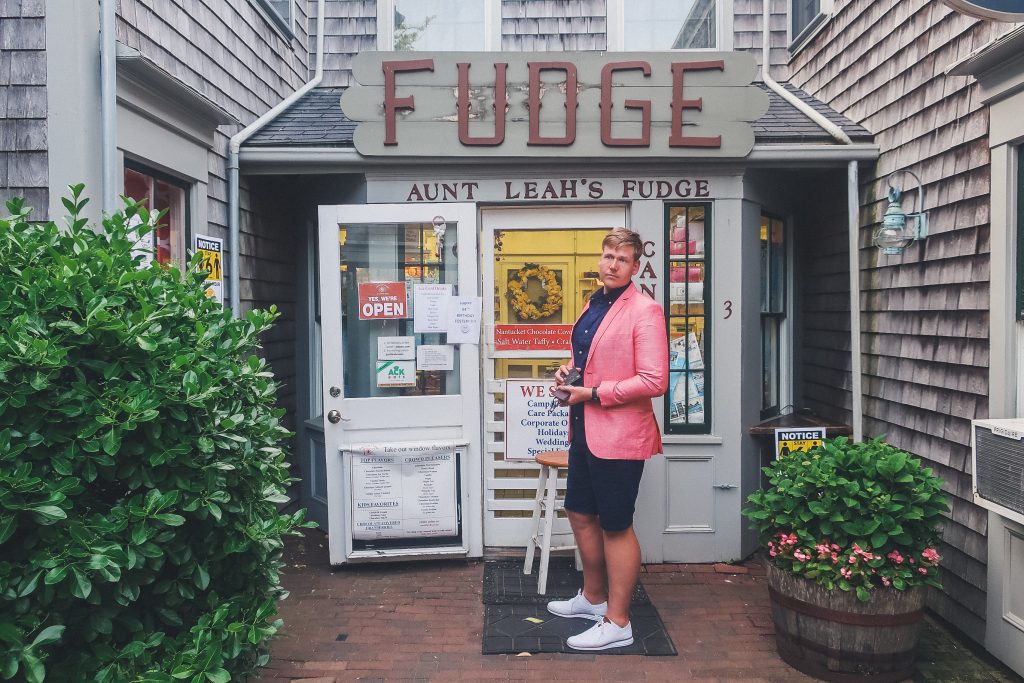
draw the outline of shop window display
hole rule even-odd
[[[668,249],[669,297],[667,310],[670,358],[670,381],[666,404],[666,433],[710,433],[710,422],[707,376],[710,370],[707,354],[709,344],[705,313],[708,293],[706,285],[709,281],[710,205],[666,205],[666,224]]]
[[[144,204],[148,210],[165,212],[156,230],[146,236],[141,246],[152,250],[157,262],[166,265],[184,266],[186,259],[188,200],[187,184],[144,167],[126,164],[124,171],[124,195]]]

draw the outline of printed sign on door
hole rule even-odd
[[[373,282],[359,284],[359,319],[368,320],[406,319],[407,315],[407,307],[406,286],[404,282]]]

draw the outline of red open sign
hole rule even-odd
[[[406,286],[404,282],[373,282],[359,284],[358,292],[359,296],[359,320],[388,319],[403,319],[407,317],[407,307]]]

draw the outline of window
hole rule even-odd
[[[705,315],[709,278],[709,257],[711,204],[666,205],[665,213],[668,246],[669,304],[667,311],[670,358],[670,379],[666,407],[666,433],[710,433],[709,393],[710,384],[705,381],[710,370],[707,351],[710,347]]]
[[[491,49],[492,31],[495,18],[492,4],[495,0],[377,0],[378,49],[388,51],[485,51]]]
[[[719,0],[680,0],[671,3],[658,0],[608,0],[608,17],[609,49],[636,51],[685,49],[720,49],[719,30],[721,22]]]
[[[126,161],[124,171],[124,194],[129,197],[144,204],[150,211],[167,211],[160,221],[159,227],[145,238],[146,244],[140,245],[155,255],[156,261],[162,264],[184,266],[187,259],[186,248],[189,229],[188,184],[182,181],[140,165]]]
[[[294,14],[294,0],[256,0],[265,13],[275,26],[289,37],[293,36]]]
[[[782,407],[782,336],[786,313],[786,248],[783,221],[763,214],[760,221],[760,261],[762,390],[761,419],[778,415]]]
[[[791,46],[799,46],[824,23],[832,9],[833,0],[791,0],[790,10],[791,26]]]
[[[455,347],[452,370],[418,370],[415,356],[409,357],[410,352],[425,345],[441,346],[445,338],[442,332],[415,332],[415,289],[418,284],[447,285],[457,294],[457,225],[449,223],[441,233],[430,223],[379,223],[339,225],[344,372],[344,397],[351,398],[438,395],[454,395],[459,393],[459,349]],[[366,299],[376,291],[385,291],[389,297],[404,294],[405,317],[369,318],[365,314]],[[365,360],[375,358],[387,362],[375,363]]]

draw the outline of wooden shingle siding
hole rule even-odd
[[[323,86],[347,86],[351,84],[351,58],[360,51],[376,50],[376,0],[327,0],[325,11],[325,54]],[[311,3],[311,11],[315,14],[316,4]],[[315,26],[311,25],[310,32],[315,34]]]
[[[932,591],[930,607],[976,639],[984,635],[987,514],[972,502],[970,475],[970,420],[988,415],[989,315],[989,179],[988,116],[972,78],[943,76],[944,68],[1012,27],[1006,24],[980,22],[957,13],[940,3],[917,0],[895,3],[870,0],[836,3],[835,13],[822,32],[790,61],[790,81],[872,131],[882,152],[875,168],[861,168],[861,269],[865,436],[885,434],[890,442],[923,458],[944,480],[951,507],[943,538],[944,592]],[[887,205],[886,176],[901,169],[911,169],[923,180],[930,235],[924,242],[911,245],[902,256],[884,256],[869,244]],[[903,207],[909,211],[916,194],[914,180],[905,175],[893,179],[904,188]],[[839,356],[834,358],[836,372],[847,367]],[[849,329],[837,323],[836,332]],[[829,357],[816,353],[819,362]]]
[[[607,49],[607,10],[605,0],[502,0],[501,9],[502,51],[582,51]]]
[[[15,196],[25,197],[26,205],[34,208],[33,219],[47,219],[49,199],[48,184],[45,7],[43,0],[0,1],[0,211],[4,201]]]
[[[310,79],[314,65],[308,27],[315,27],[315,2],[295,2],[294,38],[282,33],[254,0],[169,0],[160,4],[138,0],[120,0],[117,28],[118,40],[139,51],[182,82],[199,91],[247,126]],[[240,278],[240,296],[243,311],[277,305],[283,314],[266,338],[263,353],[286,388],[279,395],[279,403],[288,409],[289,421],[294,413],[295,267],[294,241],[289,238],[287,218],[272,221],[262,217],[263,207],[257,207],[245,174],[240,177]],[[229,138],[242,127],[221,126],[208,156],[207,197],[207,212],[208,226],[194,226],[195,231],[227,238],[228,217],[227,151]]]
[[[786,80],[788,76],[787,64],[790,56],[788,48],[788,10],[789,0],[733,0],[732,6],[733,16],[733,46],[735,50],[752,52],[760,65],[762,60],[763,30],[763,1],[771,2],[769,57],[772,69],[771,74],[776,80]]]

